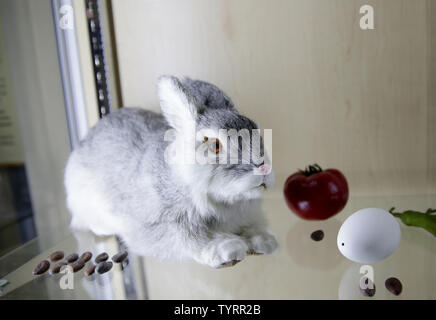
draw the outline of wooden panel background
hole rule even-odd
[[[435,191],[434,178],[435,131],[432,127],[435,113],[432,85],[431,59],[432,55],[431,45],[432,27],[431,0],[276,0],[272,1],[260,0],[186,0],[182,1],[116,0],[112,2],[123,104],[159,110],[155,86],[156,78],[162,74],[186,75],[215,83],[230,95],[241,112],[259,122],[263,128],[273,128],[273,165],[277,174],[277,190],[281,189],[282,184],[287,175],[307,164],[316,162],[324,167],[341,168],[348,178],[353,195],[421,194]],[[359,7],[365,4],[371,4],[375,10],[375,30],[362,31],[359,27]]]

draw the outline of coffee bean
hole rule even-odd
[[[86,276],[90,276],[91,275],[95,272],[96,266],[92,264],[89,265],[85,268],[84,273]]]
[[[361,289],[362,294],[365,296],[371,297],[375,295],[376,289],[376,288],[375,284],[374,284],[372,289],[369,288]]]
[[[99,263],[97,267],[97,272],[100,274],[102,274],[107,272],[112,269],[113,263],[109,261],[104,261],[100,263]]]
[[[401,294],[402,290],[402,284],[399,279],[398,279],[394,277],[390,277],[385,281],[385,285],[388,291],[389,291],[395,295],[397,295]]]
[[[311,239],[315,241],[321,241],[324,237],[324,232],[321,230],[316,230],[318,231],[314,231],[311,235]]]
[[[70,265],[73,269],[73,271],[74,273],[82,269],[85,265],[85,263],[83,261],[79,260],[77,261],[76,261],[70,264]]]
[[[73,253],[66,257],[66,261],[69,263],[71,263],[77,261],[79,257],[77,253]]]
[[[363,281],[365,285],[365,288],[363,289],[360,282],[359,285],[360,290],[364,296],[366,296],[370,297],[374,296],[376,291],[376,287],[374,283],[368,278],[365,275],[361,280],[361,282]],[[371,287],[370,283],[371,285],[372,283],[372,289]]]
[[[56,251],[52,253],[51,253],[49,257],[48,258],[52,261],[50,262],[54,262],[60,260],[64,257],[64,252],[62,251]]]
[[[126,259],[126,258],[128,255],[127,251],[124,251],[120,252],[113,256],[112,259],[115,263],[119,263]]]
[[[95,258],[95,261],[97,264],[101,262],[106,261],[109,257],[107,253],[105,252],[104,252],[100,254]]]
[[[83,253],[80,257],[79,260],[85,263],[89,261],[92,257],[92,253],[88,251],[88,252]]]
[[[36,266],[32,273],[34,275],[40,275],[44,273],[49,269],[50,265],[49,261],[47,260],[43,260]]]
[[[63,261],[64,262],[60,262],[55,265],[54,266],[50,268],[49,273],[51,274],[55,274],[59,273],[62,267],[62,266],[67,265],[67,263]]]

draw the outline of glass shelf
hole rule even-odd
[[[378,197],[351,197],[345,209],[337,215],[325,221],[304,221],[290,212],[280,194],[276,192],[265,198],[263,204],[272,231],[277,237],[280,248],[278,252],[270,256],[249,256],[232,268],[214,269],[189,261],[162,261],[129,255],[129,264],[123,268],[118,264],[108,273],[87,280],[82,271],[74,274],[74,290],[61,290],[59,282],[62,275],[51,276],[47,273],[41,276],[33,276],[32,271],[38,262],[56,250],[62,250],[66,253],[90,251],[95,255],[106,250],[111,256],[120,250],[119,241],[114,237],[101,238],[85,232],[71,234],[51,249],[41,251],[34,240],[0,259],[0,277],[9,281],[0,294],[0,299],[436,299],[436,293],[436,241],[435,237],[423,229],[405,226],[400,222],[402,237],[400,245],[390,257],[373,265],[376,293],[374,297],[365,297],[359,292],[358,282],[361,276],[359,270],[361,265],[351,262],[341,255],[336,246],[336,235],[342,223],[350,214],[364,207],[377,207],[388,209],[394,205],[399,210],[413,209],[424,210],[435,204],[436,195],[425,195]],[[385,290],[384,281],[390,276],[398,277],[403,285],[403,292],[398,297]],[[310,233],[321,228],[326,235],[319,243],[311,240]]]

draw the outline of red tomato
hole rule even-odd
[[[327,219],[341,211],[347,203],[349,194],[348,185],[345,177],[338,169],[332,169],[322,170],[317,164],[309,167],[304,171],[300,171],[289,176],[284,185],[284,194],[288,207],[301,218],[309,220],[322,220]]]

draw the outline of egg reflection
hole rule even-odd
[[[361,269],[362,265],[358,264],[352,264],[346,271],[343,275],[339,284],[338,293],[338,298],[341,300],[361,300],[372,299],[369,297],[365,297],[361,292],[359,287],[362,276],[364,276]],[[379,292],[382,288],[377,288]],[[378,294],[377,290],[375,296]]]

